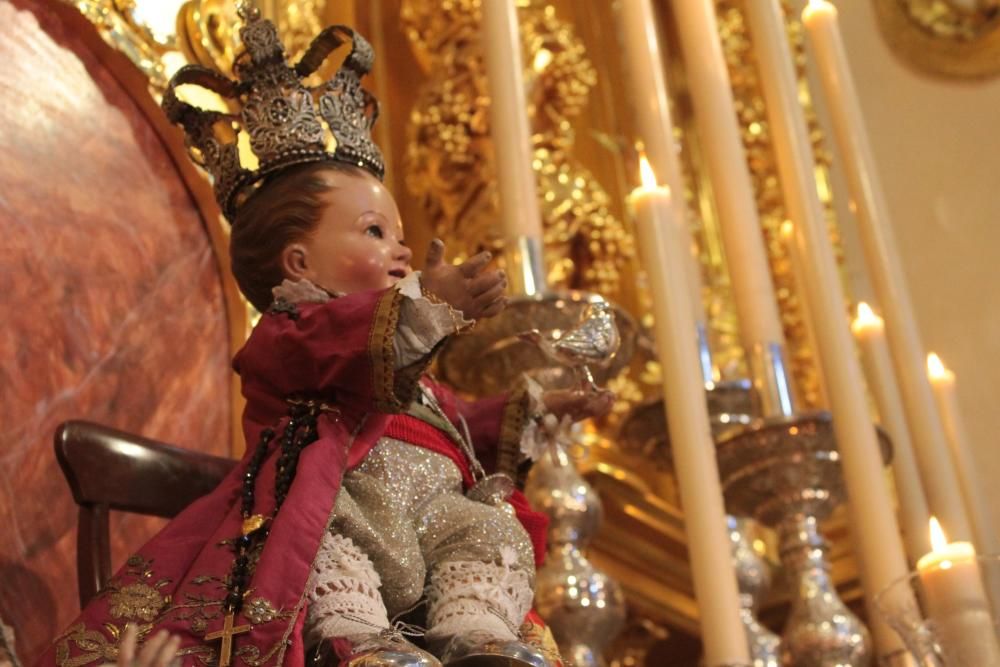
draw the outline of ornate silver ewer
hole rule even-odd
[[[545,456],[533,467],[525,491],[531,504],[550,518],[548,559],[536,575],[536,604],[538,611],[549,625],[566,659],[576,667],[597,667],[604,664],[601,652],[621,630],[625,620],[625,600],[619,584],[591,564],[582,550],[595,534],[601,521],[602,511],[600,499],[589,483],[581,477],[565,451],[559,449],[554,456]]]

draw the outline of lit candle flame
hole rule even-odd
[[[884,329],[884,320],[864,301],[858,303],[856,317],[850,327],[855,334],[863,331],[880,330]]]
[[[653,188],[657,187],[657,182],[656,175],[645,154],[646,153],[640,153],[640,173],[642,186],[645,188]]]
[[[835,6],[826,0],[810,0],[802,12],[802,18],[807,21],[819,17],[836,17],[837,13]]]
[[[934,552],[940,552],[945,550],[948,544],[946,536],[937,518],[933,516],[930,517],[929,524],[931,545]]]
[[[947,368],[939,356],[932,352],[927,355],[927,370],[929,378],[933,380],[947,380],[954,377],[954,373]]]

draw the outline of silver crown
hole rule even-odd
[[[237,57],[233,69],[236,81],[200,65],[186,65],[171,78],[161,104],[170,121],[182,126],[186,135],[186,144],[193,160],[212,175],[216,198],[228,220],[233,221],[237,209],[267,176],[292,165],[331,160],[360,166],[382,180],[385,166],[379,149],[372,140],[371,131],[380,111],[375,97],[361,86],[361,80],[371,69],[375,54],[367,41],[347,26],[332,26],[319,33],[296,65],[289,65],[274,23],[261,17],[258,9],[244,5],[239,11],[244,23],[239,34],[246,50]],[[197,85],[217,93],[240,112],[227,113],[199,108],[178,98],[177,87],[187,84]],[[333,78],[311,88],[304,81],[349,39],[351,51]],[[251,169],[240,161],[239,133],[245,132],[259,165]]]

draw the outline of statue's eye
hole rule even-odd
[[[381,239],[385,237],[381,227],[377,224],[373,224],[366,228],[365,233],[370,236]]]

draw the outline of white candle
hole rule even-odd
[[[860,572],[869,611],[869,621],[879,656],[887,656],[904,649],[901,639],[874,610],[875,596],[909,572],[892,501],[883,472],[883,465],[877,434],[866,406],[862,373],[845,316],[846,308],[834,251],[827,232],[823,208],[817,192],[814,173],[815,163],[805,120],[797,95],[797,83],[783,16],[778,0],[755,0],[744,5],[758,63],[784,199],[794,224],[796,251],[800,257],[803,281],[833,418],[833,423],[847,494],[852,533],[861,565]]]
[[[946,367],[938,355],[931,353],[927,356],[927,371],[939,413],[944,424],[956,470],[960,479],[967,511],[972,523],[975,544],[981,553],[1000,553],[996,532],[993,528],[989,508],[976,472],[977,468],[970,448],[960,410],[956,390],[955,374]]]
[[[827,0],[811,0],[802,15],[812,53],[815,59],[852,197],[856,205],[860,232],[867,265],[877,297],[886,317],[886,331],[907,420],[930,509],[937,515],[952,534],[964,539],[971,538],[971,528],[963,503],[956,473],[949,456],[946,438],[923,367],[924,352],[893,236],[888,209],[879,184],[861,110],[837,25],[837,11]]]
[[[620,0],[616,5],[616,17],[624,58],[627,89],[637,131],[653,170],[664,176],[666,184],[673,193],[684,193],[684,183],[678,158],[663,66],[663,59],[657,32],[658,23],[650,0]],[[706,318],[701,292],[702,286],[700,264],[693,251],[685,254],[685,266],[695,321],[700,325],[704,325]],[[672,197],[673,219],[683,230],[683,236],[688,238],[688,248],[693,246],[687,220],[687,207],[682,196]]]
[[[901,402],[892,372],[890,355],[884,333],[884,322],[866,302],[858,305],[856,317],[852,324],[852,329],[860,349],[867,382],[876,402],[881,423],[889,435],[893,445],[893,470],[900,510],[900,518],[907,555],[910,563],[914,563],[930,550],[927,527],[930,516],[903,411]]]
[[[783,343],[783,334],[754,195],[738,124],[732,91],[720,42],[713,0],[687,0],[671,4],[678,26],[695,117],[710,177],[713,183],[722,234],[740,326],[741,339],[746,350],[752,355],[760,347]],[[764,394],[765,410],[770,414],[786,411],[790,406],[772,405],[769,396]],[[756,371],[754,381],[761,381]]]
[[[544,290],[544,276],[536,275],[531,266],[531,252],[542,250],[543,229],[537,194],[537,184],[532,165],[533,145],[527,109],[516,4],[513,0],[482,0],[484,55],[490,99],[490,113],[491,131],[496,159],[497,176],[502,223],[508,248],[517,267],[508,273],[513,282],[512,289],[517,292],[530,294]]]
[[[934,549],[919,560],[917,567],[924,595],[923,600],[928,619],[934,623],[935,637],[942,647],[948,664],[988,667],[1000,667],[1000,648],[983,584],[982,575],[977,561],[975,548],[968,542],[948,542],[936,519],[931,518],[931,541]]]
[[[672,217],[674,211],[669,188],[657,185],[653,172],[643,156],[643,184],[629,196],[629,207],[634,217],[642,262],[649,276],[654,309],[656,341],[663,373],[664,404],[671,410],[668,424],[677,479],[683,508],[694,590],[698,603],[706,665],[749,664],[750,656],[740,616],[739,593],[730,558],[724,506],[698,356],[696,334],[683,267],[686,244]]]

